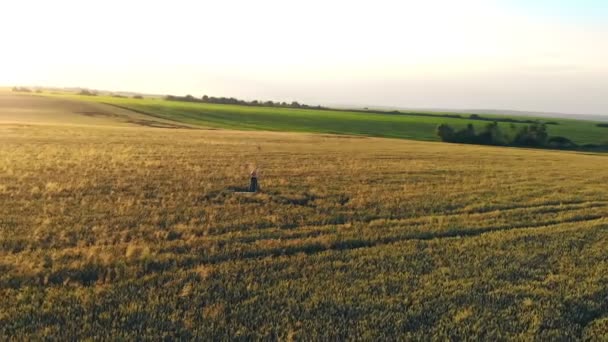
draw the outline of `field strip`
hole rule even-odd
[[[473,237],[491,233],[518,230],[545,228],[570,223],[593,222],[602,222],[606,219],[606,215],[590,215],[586,216],[579,216],[564,220],[556,220],[531,224],[523,224],[512,226],[491,226],[478,229],[466,230],[459,230],[440,232],[422,232],[414,234],[408,234],[367,239],[363,238],[341,236],[333,241],[329,241],[317,239],[310,239],[287,245],[278,244],[269,248],[264,247],[269,241],[259,241],[255,244],[250,245],[251,249],[247,249],[245,245],[239,245],[237,250],[219,255],[195,256],[189,258],[187,263],[198,262],[214,264],[240,260],[294,255],[299,254],[311,255],[329,251],[340,251],[367,248],[407,241],[422,241],[438,239]]]
[[[474,212],[461,211],[440,215],[429,215],[413,217],[395,218],[387,218],[377,217],[359,220],[355,220],[351,223],[341,224],[334,224],[314,223],[291,228],[282,228],[272,227],[256,229],[245,231],[230,231],[217,234],[208,235],[208,239],[227,240],[248,243],[267,238],[270,239],[296,239],[307,237],[325,235],[338,232],[344,230],[353,230],[352,226],[363,224],[381,224],[386,227],[387,223],[393,226],[400,225],[420,226],[432,224],[436,221],[453,218],[458,218],[464,215],[468,218],[476,219],[485,217],[492,214],[491,218],[497,218],[498,215],[507,214],[520,210],[525,210],[524,214],[533,214],[554,213],[572,211],[584,209],[599,208],[608,206],[608,201],[589,201],[563,205],[540,205],[530,207],[534,210],[526,210],[529,207],[513,207],[509,209],[501,210]]]
[[[574,200],[569,201],[549,201],[544,203],[523,205],[498,206],[483,208],[472,210],[464,210],[455,212],[455,214],[474,214],[491,212],[498,211],[504,212],[513,210],[522,209],[527,209],[547,207],[558,207],[568,205],[582,205],[590,203],[593,205],[598,204],[604,205],[608,205],[608,200],[598,200],[590,201]]]
[[[100,103],[109,106],[121,109],[148,116],[165,121],[170,121],[168,122],[176,123],[174,125],[180,128],[189,129],[197,129],[198,127],[191,126],[184,123],[180,121],[164,117],[160,115],[154,114],[150,112],[145,111],[131,107],[123,106],[106,102],[98,102]]]
[[[602,215],[593,216],[580,216],[565,220],[558,220],[530,225],[523,224],[516,226],[503,226],[489,227],[467,231],[452,231],[419,235],[383,237],[376,239],[367,239],[340,237],[334,240],[304,241],[299,241],[288,246],[280,245],[268,247],[265,241],[251,249],[247,249],[242,245],[237,246],[232,250],[219,250],[221,254],[203,255],[201,250],[185,254],[176,259],[174,253],[160,251],[158,260],[146,261],[146,270],[147,274],[169,272],[177,268],[190,269],[204,265],[212,265],[249,260],[300,255],[314,255],[331,251],[348,251],[382,246],[409,241],[419,241],[480,236],[486,234],[509,231],[548,228],[565,224],[580,223],[595,223],[588,229],[594,229],[606,224],[606,216]],[[81,275],[78,270],[64,269],[57,273],[47,274],[50,284],[60,286],[67,278],[76,281]],[[78,248],[68,249],[62,248],[64,253],[77,255],[82,251]],[[24,277],[23,279],[41,279],[45,275],[36,273]],[[0,283],[0,288],[4,288],[16,286],[20,283]],[[95,281],[80,283],[84,286],[90,286],[95,285]],[[104,269],[114,268],[113,264],[98,266]],[[8,270],[12,269],[11,263],[1,265]],[[193,251],[190,246],[181,246],[183,250]],[[572,229],[576,227],[562,229]]]

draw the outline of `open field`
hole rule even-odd
[[[208,340],[235,339],[331,340],[354,339],[374,340],[393,339],[570,340],[574,339],[607,340],[608,334],[608,159],[607,155],[460,145],[375,138],[269,132],[151,128],[144,125],[118,124],[73,126],[60,124],[62,109],[58,108],[44,120],[55,124],[0,123],[0,298],[0,339],[80,338],[131,339],[195,338]],[[247,183],[248,164],[260,165],[262,193],[234,194]]]
[[[82,96],[66,94],[65,98],[112,104],[150,114],[156,117],[197,126],[245,130],[283,131],[346,134],[378,137],[399,138],[429,141],[437,141],[436,126],[443,123],[460,129],[470,123],[479,128],[487,125],[489,121],[484,121],[450,118],[438,116],[427,116],[433,113],[422,113],[426,116],[415,115],[418,113],[379,114],[329,110],[253,107],[234,105],[213,104],[166,101],[162,99],[142,99],[118,98],[107,96]],[[543,122],[549,121],[558,123],[558,125],[548,125],[548,133],[553,136],[564,136],[579,144],[608,144],[608,129],[596,126],[598,122],[562,119],[536,118]],[[526,120],[535,119],[528,117],[515,117],[492,115],[483,115],[484,117],[511,118]],[[500,127],[507,128],[510,123],[500,123]]]
[[[59,97],[46,97],[15,93],[0,88],[0,124],[16,123],[39,124],[86,125],[103,126],[144,126],[172,128],[180,127],[188,129],[188,125],[146,115],[100,103],[85,101],[76,101]]]

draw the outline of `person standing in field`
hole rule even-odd
[[[255,168],[251,171],[250,176],[250,184],[249,191],[252,192],[256,192],[258,191],[258,187],[257,172],[257,168]]]

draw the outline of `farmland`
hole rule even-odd
[[[245,130],[284,131],[340,134],[409,139],[427,141],[437,141],[436,127],[442,123],[461,128],[470,123],[479,128],[486,126],[488,121],[469,120],[467,114],[462,114],[462,118],[441,117],[447,113],[424,113],[403,112],[399,114],[388,113],[384,114],[346,111],[239,106],[235,105],[179,102],[153,98],[143,99],[119,98],[108,96],[80,96],[72,94],[65,94],[58,97],[106,103],[143,112],[155,117],[195,126]],[[543,122],[551,121],[558,124],[547,126],[550,135],[567,137],[579,144],[608,144],[608,136],[605,128],[597,126],[597,122],[577,120],[537,118]],[[482,115],[486,118],[495,118],[499,119],[510,118],[530,120],[530,117],[517,117],[493,115]],[[500,123],[501,127],[506,128],[511,125],[507,123]]]
[[[44,100],[7,94],[0,110],[0,297],[0,337],[23,339],[225,339],[340,340],[429,339],[604,340],[608,338],[608,155],[599,154],[489,147],[345,135],[200,129],[194,127],[270,129],[368,134],[383,128],[401,138],[411,137],[405,128],[410,117],[385,115],[378,126],[369,125],[368,114],[342,113],[356,122],[349,126],[331,116],[304,120],[317,112],[285,111],[294,120],[280,119],[268,109],[189,104],[150,100],[113,99],[114,103],[156,113],[154,117],[94,103],[70,102],[69,98]],[[260,166],[262,192],[254,194],[237,193],[246,184],[250,166]],[[431,118],[416,118],[421,131],[436,124]],[[415,138],[433,140],[433,136],[421,134]]]

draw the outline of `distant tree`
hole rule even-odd
[[[501,130],[497,122],[493,122],[485,126],[483,132],[479,135],[478,139],[482,144],[495,145],[508,145],[508,140],[504,134]]]
[[[565,137],[557,136],[553,137],[552,137],[547,140],[547,144],[549,147],[558,148],[573,148],[577,147],[577,144]]]
[[[542,123],[536,123],[530,126],[531,130],[532,131],[533,131],[540,145],[542,145],[546,143],[548,138],[548,134],[546,124]]]
[[[535,123],[529,126],[523,126],[519,129],[515,135],[513,142],[514,145],[525,146],[543,146],[547,141],[548,136],[545,124]]]
[[[437,135],[440,137],[441,141],[448,142],[453,142],[455,134],[454,129],[450,126],[446,124],[441,124],[437,126],[436,131]]]
[[[466,128],[457,132],[456,131],[454,143],[455,142],[464,143],[477,143],[476,135],[474,126],[473,125],[469,123]]]
[[[14,92],[24,92],[28,93],[32,92],[29,88],[23,87],[13,87],[12,90]]]
[[[89,96],[97,96],[97,93],[94,92],[87,89],[82,89],[78,94],[78,95]]]
[[[133,98],[136,99],[143,99],[143,96],[139,95],[134,95]]]

